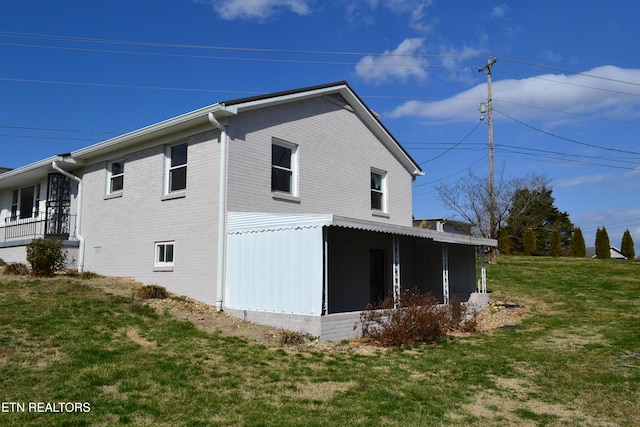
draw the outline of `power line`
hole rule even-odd
[[[74,133],[72,132],[86,133],[97,133],[114,134],[118,134],[121,132],[112,131],[92,130],[72,129],[50,128],[32,127],[22,126],[18,126],[0,125],[0,128],[9,129],[18,129],[25,130],[44,131],[65,132]]]
[[[140,46],[149,47],[160,47],[186,49],[196,49],[219,50],[270,53],[285,53],[306,54],[329,55],[373,56],[376,57],[403,57],[426,58],[434,57],[441,58],[466,58],[473,59],[480,57],[476,55],[442,54],[418,54],[416,53],[406,54],[386,52],[387,53],[371,52],[345,51],[319,51],[313,50],[291,49],[258,48],[252,47],[239,47],[204,45],[193,45],[169,43],[147,42],[78,37],[12,32],[0,32],[0,36],[7,37],[62,41],[71,41],[75,42],[107,44]]]
[[[249,94],[251,95],[260,94],[263,92],[235,91],[227,90],[205,89],[180,88],[170,87],[151,86],[133,85],[106,84],[102,83],[95,83],[60,81],[49,80],[27,79],[0,77],[0,81],[10,81],[28,83],[55,84],[60,85],[66,85],[87,86],[113,88],[132,89],[141,89],[156,90],[173,91],[196,92],[219,93]]]
[[[436,156],[424,162],[420,163],[420,165],[423,165],[430,162],[435,160],[443,156],[461,144],[470,136],[475,132],[482,122],[478,122],[478,124],[463,138],[458,142],[443,152]]]
[[[577,144],[590,147],[604,150],[617,152],[629,154],[640,155],[640,152],[637,152],[601,146],[582,142],[565,137],[560,136],[544,130],[540,129],[516,119],[498,110],[495,109],[493,110],[510,119],[531,129],[544,134],[560,139]]]

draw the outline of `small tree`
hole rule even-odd
[[[601,228],[603,229],[598,228],[596,234],[595,248],[596,252],[596,257],[599,259],[609,259],[611,255],[610,250],[610,241],[605,227]]]
[[[506,228],[502,228],[500,231],[498,238],[498,251],[499,251],[501,255],[510,255],[510,242],[508,230]]]
[[[631,260],[635,259],[635,255],[634,242],[631,235],[630,231],[627,229],[623,235],[621,245],[621,251],[623,255],[627,257],[627,259]]]
[[[553,227],[552,232],[550,238],[550,255],[553,257],[557,257],[561,256],[562,250],[561,245],[561,241],[560,236],[556,227]]]
[[[571,253],[573,257],[579,257],[584,258],[586,255],[586,246],[584,238],[581,230],[578,226],[574,228],[573,236],[571,242]]]
[[[536,254],[537,242],[536,235],[534,229],[529,228],[525,231],[523,239],[524,254],[530,256]]]
[[[32,274],[36,276],[52,276],[55,272],[66,268],[67,255],[62,246],[62,241],[58,239],[37,239],[26,246],[26,256],[27,260],[31,266]]]

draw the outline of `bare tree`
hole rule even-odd
[[[539,190],[548,186],[549,180],[544,176],[532,174],[523,177],[511,178],[506,178],[504,174],[504,168],[499,168],[494,184],[494,203],[491,204],[488,177],[479,177],[469,170],[468,176],[450,185],[442,184],[436,187],[438,198],[446,208],[450,210],[464,221],[470,224],[472,234],[487,238],[497,239],[501,229],[509,215],[514,215],[512,203],[515,194],[520,190],[526,189],[531,190]],[[521,200],[517,210],[525,210],[535,203],[535,198],[539,191],[529,191],[524,193],[531,195],[532,200]],[[490,262],[495,262],[495,252],[491,252],[490,257]],[[491,218],[493,218],[493,230],[491,230]]]

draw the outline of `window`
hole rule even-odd
[[[17,190],[13,190],[11,208],[11,219],[22,219],[26,218],[37,217],[39,213],[40,197],[40,184],[29,186]]]
[[[124,161],[115,161],[108,164],[108,184],[107,193],[111,193],[118,192],[123,190],[124,182]]]
[[[386,172],[381,171],[377,170],[371,170],[371,209],[385,212],[386,208],[385,192],[386,188]]]
[[[276,142],[272,142],[272,149],[271,188],[273,192],[280,192],[292,195],[296,195],[297,191],[297,170],[297,147],[296,145],[280,141]]]
[[[167,167],[165,193],[170,193],[186,189],[187,181],[187,143],[168,147],[166,155],[167,157]]]
[[[168,267],[174,265],[174,242],[155,242],[155,257],[154,266],[159,267]]]

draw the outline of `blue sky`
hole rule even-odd
[[[635,46],[640,38],[640,3],[633,0],[615,0],[607,3],[572,0],[540,0],[535,2],[415,0],[136,0],[84,1],[4,0],[0,10],[0,166],[19,167],[59,153],[67,152],[224,100],[338,81],[347,80],[427,173],[414,184],[414,213],[416,217],[453,217],[436,198],[435,186],[464,178],[470,168],[477,175],[487,174],[487,123],[479,120],[478,104],[487,97],[487,76],[477,71],[491,55],[497,58],[493,71],[495,165],[508,176],[543,174],[551,180],[557,207],[582,229],[588,246],[593,245],[597,227],[606,225],[612,245],[619,246],[623,231],[629,228],[640,253],[640,60]]]

